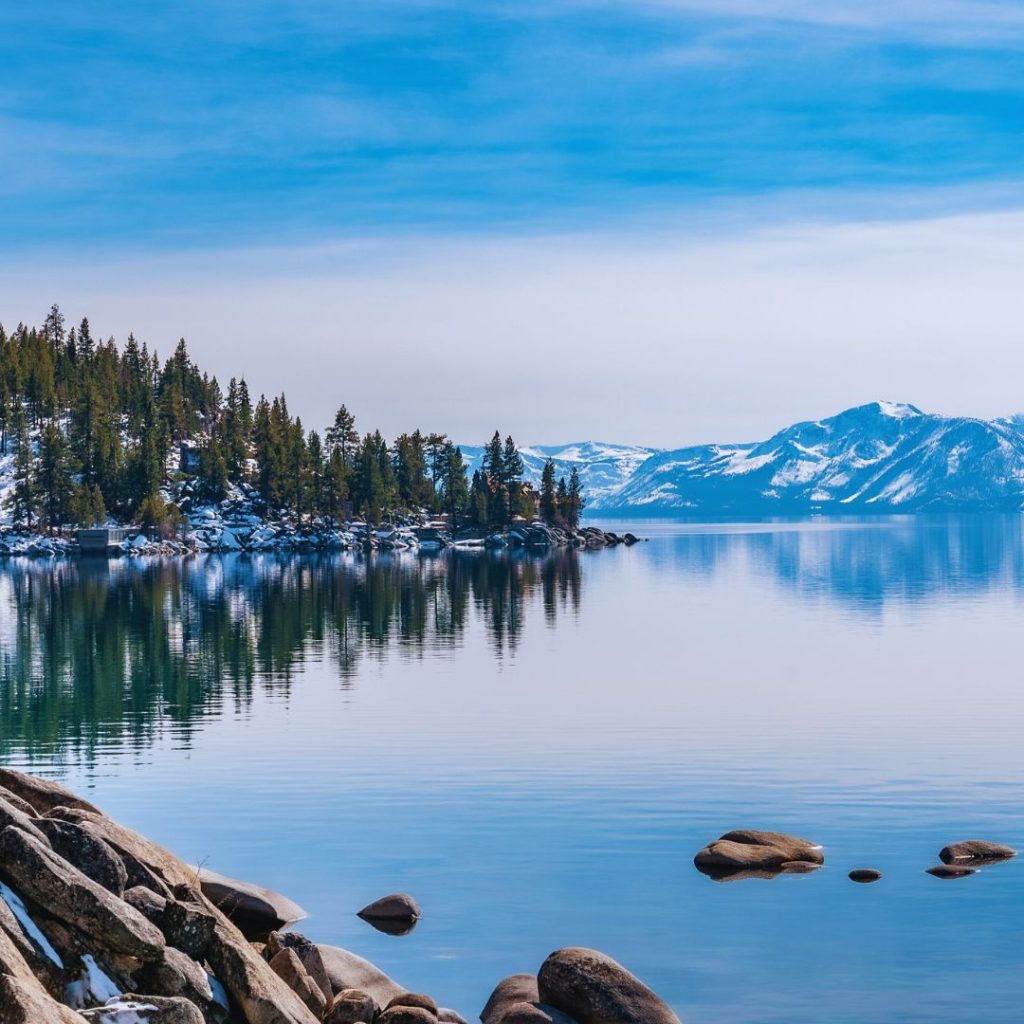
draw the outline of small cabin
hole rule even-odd
[[[121,544],[125,539],[128,533],[125,529],[117,527],[92,527],[78,530],[77,538],[80,551],[84,553],[104,553],[110,549]]]

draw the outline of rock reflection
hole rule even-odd
[[[136,748],[148,747],[171,724],[184,743],[199,720],[227,709],[243,710],[258,690],[286,692],[303,665],[313,658],[334,663],[342,686],[350,686],[363,658],[414,657],[460,646],[472,622],[481,621],[497,658],[514,650],[522,633],[528,608],[539,603],[549,624],[580,606],[580,553],[561,550],[542,557],[483,553],[449,553],[436,556],[307,556],[241,555],[143,563],[84,559],[57,563],[25,560],[6,561],[0,576],[0,759],[71,750],[89,758],[101,742],[125,735]]]

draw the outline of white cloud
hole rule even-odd
[[[89,264],[25,262],[4,267],[0,317],[9,328],[20,319],[38,321],[54,299],[73,320],[87,313],[97,334],[137,335],[167,354],[179,335],[185,335],[197,360],[223,378],[243,372],[255,390],[284,390],[308,426],[322,426],[342,400],[355,408],[363,427],[380,426],[389,434],[414,426],[447,429],[461,440],[478,441],[498,425],[525,442],[555,442],[586,437],[665,444],[761,437],[782,424],[884,396],[941,412],[995,415],[1020,409],[1024,359],[1020,336],[1024,313],[1024,210],[900,221],[673,227],[652,231],[491,239],[411,238],[289,249],[99,259]]]

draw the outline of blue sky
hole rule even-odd
[[[181,297],[197,285],[181,259],[231,252],[219,269],[225,280],[254,252],[277,251],[261,261],[262,288],[284,286],[310,252],[334,251],[330,266],[343,291],[353,263],[391,261],[397,287],[408,279],[408,259],[432,265],[454,240],[477,239],[484,248],[530,238],[548,254],[591,232],[612,267],[622,244],[672,233],[687,247],[739,230],[871,222],[895,225],[1017,208],[1024,151],[1024,4],[951,0],[886,4],[871,0],[652,0],[519,2],[402,0],[367,2],[66,3],[43,1],[0,7],[0,211],[5,253],[0,269],[19,273],[20,295],[101,301],[98,287],[81,277],[83,255],[93,267],[148,261],[148,287],[171,273]],[[93,319],[109,314],[108,332],[124,335],[127,297],[108,287]],[[0,316],[5,322],[42,316],[0,291]],[[618,429],[648,440],[655,423],[640,414]],[[191,326],[147,319],[141,325],[166,338]],[[325,357],[342,359],[351,339],[321,339]],[[254,345],[272,355],[275,340],[253,323]],[[414,322],[393,344],[414,345]],[[528,431],[571,427],[539,419]],[[689,430],[666,419],[656,429]],[[338,262],[337,245],[355,246]]]

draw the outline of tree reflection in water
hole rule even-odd
[[[460,646],[473,620],[481,620],[497,657],[515,649],[530,605],[540,601],[549,624],[566,611],[578,611],[581,587],[580,554],[561,550],[545,556],[450,552],[434,556],[244,555],[135,563],[126,560],[84,559],[56,563],[25,560],[8,561],[0,572],[0,757],[72,751],[91,759],[98,745],[115,737],[141,749],[155,741],[170,723],[185,743],[198,720],[228,709],[244,710],[257,690],[286,691],[307,660],[320,658],[336,665],[341,686],[351,686],[362,658],[413,657]]]

